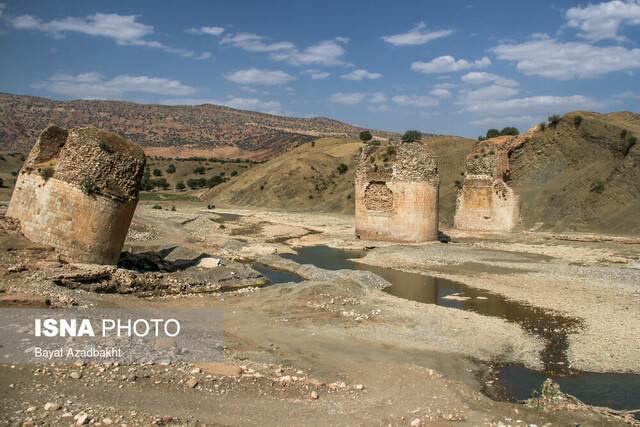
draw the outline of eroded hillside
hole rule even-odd
[[[509,184],[520,195],[522,227],[527,228],[539,226],[541,229],[591,231],[621,234],[637,234],[640,229],[640,147],[636,142],[640,132],[640,115],[627,112],[604,114],[581,111],[577,111],[564,115],[558,123],[549,125],[510,155],[511,180]]]

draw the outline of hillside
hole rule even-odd
[[[357,156],[363,144],[356,140],[333,138],[315,140],[315,144],[305,144],[263,164],[255,166],[230,182],[218,186],[204,194],[203,199],[218,204],[257,207],[279,210],[302,211],[320,211],[350,213],[354,213],[354,170]],[[456,192],[454,181],[460,177],[460,172],[464,170],[464,157],[473,149],[474,141],[455,137],[437,137],[425,140],[425,144],[438,156],[441,185],[441,220],[452,221]],[[342,162],[350,168],[344,174],[340,174],[337,168]]]
[[[640,115],[627,112],[604,114],[582,111],[565,114],[556,125],[549,125],[510,155],[511,178],[509,185],[520,195],[522,226],[529,228],[538,225],[541,229],[586,231],[622,234],[640,234],[640,146],[635,142],[640,135]],[[592,184],[599,179],[605,185],[601,192],[592,189]],[[581,121],[575,117],[582,117]]]
[[[282,153],[302,143],[324,136],[348,137],[357,138],[361,128],[320,117],[306,119],[283,117],[213,105],[187,106],[173,106],[138,104],[128,102],[91,100],[63,101],[54,101],[42,98],[0,93],[0,150],[28,152],[44,128],[52,122],[67,128],[89,125],[113,131],[142,146],[147,154],[168,157],[189,157],[193,156],[246,158],[254,160],[266,159]],[[398,138],[398,134],[391,132],[371,131],[377,139]]]

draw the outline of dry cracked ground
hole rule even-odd
[[[229,209],[219,216],[197,205],[184,203],[171,210],[140,203],[130,231],[120,268],[65,264],[50,247],[33,244],[19,235],[14,224],[3,218],[0,233],[0,297],[2,306],[41,306],[47,299],[53,307],[71,310],[99,307],[141,308],[214,307],[224,310],[224,364],[106,364],[78,361],[62,364],[0,364],[0,422],[11,425],[152,425],[443,425],[627,425],[635,419],[557,399],[540,406],[505,401],[491,378],[491,364],[513,363],[540,370],[545,340],[513,322],[468,311],[401,299],[382,291],[389,283],[371,272],[360,270],[329,271],[281,257],[298,247],[319,245],[368,250],[357,262],[449,279],[518,302],[578,320],[578,326],[569,334],[566,361],[572,368],[595,372],[640,373],[640,244],[632,239],[612,240],[602,236],[557,236],[534,233],[484,235],[444,231],[453,239],[447,244],[403,245],[355,240],[352,216]],[[242,260],[256,262],[299,275],[305,281],[259,287],[266,279]]]

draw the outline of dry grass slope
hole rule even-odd
[[[324,138],[315,141],[315,145],[305,144],[271,160],[261,165],[255,166],[234,180],[214,188],[204,195],[204,199],[216,204],[257,207],[279,210],[304,211],[316,211],[353,213],[355,208],[354,201],[354,171],[356,159],[363,144],[357,140],[336,138]],[[425,145],[438,156],[441,185],[441,219],[451,222],[455,205],[456,189],[454,183],[464,169],[464,158],[473,148],[475,141],[456,137],[436,137],[425,141]],[[340,174],[337,168],[342,162],[350,168],[346,173]]]

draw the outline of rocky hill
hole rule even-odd
[[[297,211],[321,211],[351,213],[355,211],[354,198],[354,178],[356,158],[364,144],[354,139],[324,138],[296,148],[263,164],[255,166],[235,179],[212,189],[205,193],[203,199],[217,204],[256,207],[278,210]],[[464,158],[473,148],[475,141],[456,137],[438,137],[425,140],[427,147],[438,156],[441,185],[441,220],[452,221],[456,192],[454,181],[460,177],[460,172],[464,170]],[[342,173],[338,168],[343,163],[349,168]]]
[[[255,160],[267,159],[284,152],[300,144],[321,137],[330,136],[356,138],[363,129],[336,121],[320,117],[306,119],[283,117],[213,105],[187,106],[173,106],[138,104],[118,101],[54,101],[42,98],[0,93],[0,150],[28,152],[44,128],[53,122],[69,129],[78,126],[92,126],[115,132],[142,146],[147,154],[168,157],[189,157],[194,156],[247,158]],[[383,139],[400,137],[397,133],[372,130],[374,137]]]
[[[640,146],[636,143],[640,134],[640,115],[627,112],[604,114],[582,111],[575,111],[565,115],[554,125],[548,125],[510,155],[511,178],[509,184],[520,196],[522,226],[529,228],[602,232],[617,234],[640,234]]]

